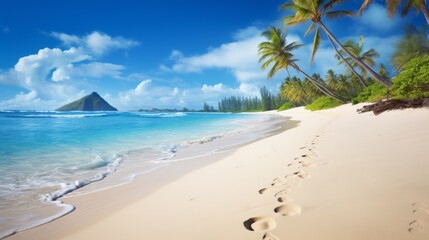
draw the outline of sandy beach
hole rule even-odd
[[[231,239],[279,239],[314,240],[318,239],[379,240],[429,239],[429,109],[410,109],[386,112],[378,116],[371,113],[357,114],[355,110],[363,105],[352,106],[348,104],[334,109],[312,112],[300,108],[270,113],[291,117],[292,122],[287,130],[281,133],[240,147],[232,152],[221,153],[175,164],[175,169],[168,168],[146,174],[124,186],[77,197],[67,197],[62,200],[77,206],[76,211],[51,223],[13,235],[6,239],[59,239],[68,240],[105,239],[204,239],[208,240]]]

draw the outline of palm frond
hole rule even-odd
[[[343,10],[337,10],[339,11],[334,11],[326,12],[325,15],[327,18],[332,18],[330,19],[344,16],[353,16],[354,14],[354,12],[353,11]]]
[[[358,12],[358,16],[360,16],[362,13],[368,6],[372,1],[373,0],[364,0],[364,1],[361,6]]]
[[[321,41],[321,35],[319,29],[320,28],[317,28],[315,34],[313,42],[312,52],[310,64],[312,64],[314,60],[315,54],[317,51]]]
[[[387,2],[386,0],[386,5],[388,12],[389,17],[392,17],[397,11],[398,7],[400,3],[400,0],[388,0]]]
[[[321,9],[321,12],[325,12],[327,10],[331,8],[336,4],[343,2],[345,0],[332,0],[328,1],[326,4],[325,3]]]
[[[312,22],[307,30],[304,35],[305,36],[306,36],[311,32],[314,30],[315,23],[313,22]]]

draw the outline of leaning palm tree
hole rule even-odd
[[[338,49],[333,42],[331,38],[328,37],[328,39],[331,45],[335,50],[336,51],[336,55],[335,55],[339,61],[341,59],[346,65],[348,70],[352,72],[362,85],[363,87],[367,87],[367,85],[362,76],[358,73],[357,72],[350,62],[350,61],[346,59],[343,55]]]
[[[322,17],[333,18],[344,16],[351,16],[354,14],[350,11],[342,10],[334,10],[330,11],[333,6],[338,3],[343,2],[343,0],[312,0],[314,1],[306,0],[292,0],[283,4],[280,9],[293,11],[295,15],[291,15],[283,17],[284,24],[290,26],[309,21],[312,22],[305,34],[306,35],[311,32],[315,31],[315,34],[313,44],[313,49],[311,59],[311,63],[314,59],[314,56],[321,42],[321,36],[319,27],[327,34],[328,38],[332,39],[351,59],[364,69],[378,81],[387,87],[391,87],[392,83],[389,79],[386,79],[381,76],[375,71],[350,53],[335,37],[328,29],[322,21]]]
[[[286,34],[283,34],[280,29],[270,26],[267,30],[262,33],[262,36],[266,37],[268,41],[260,43],[259,46],[258,54],[261,55],[259,62],[264,62],[261,67],[263,71],[271,65],[267,78],[272,78],[275,74],[281,70],[285,69],[289,74],[288,67],[292,67],[302,74],[308,79],[322,92],[327,95],[344,103],[347,101],[338,96],[330,90],[321,82],[314,79],[310,76],[300,69],[296,63],[297,60],[292,58],[295,56],[290,52],[302,46],[303,45],[293,42],[288,44],[286,40]]]
[[[372,48],[366,51],[364,51],[364,38],[361,36],[358,43],[355,42],[351,40],[347,40],[347,41],[343,43],[343,46],[354,56],[367,65],[373,67],[375,66],[375,62],[374,58],[378,57],[380,55],[379,54],[376,50]],[[361,73],[360,75],[364,78],[366,78],[366,75],[367,71],[362,67],[355,63],[351,65],[353,66],[352,67],[360,69]],[[349,57],[342,60],[338,63],[340,64],[344,64],[352,60],[350,57]],[[340,53],[342,54],[345,52],[341,50]],[[364,81],[365,86],[367,86],[365,82]]]
[[[412,8],[416,9],[417,13],[422,12],[426,20],[428,25],[429,25],[429,12],[426,0],[406,0],[405,3],[404,7],[401,13],[402,16],[406,15],[409,11],[411,7]],[[401,2],[401,0],[386,0],[386,5],[388,13],[390,17],[394,16],[397,11],[398,7]],[[360,8],[358,13],[359,15],[367,8],[370,3],[372,3],[372,0],[364,0]]]

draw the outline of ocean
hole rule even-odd
[[[187,113],[121,112],[65,112],[43,111],[0,111],[0,238],[53,220],[73,211],[75,207],[62,203],[61,198],[68,194],[87,194],[101,189],[91,187],[93,182],[104,182],[103,188],[117,186],[131,181],[137,176],[157,169],[180,159],[175,158],[177,152],[192,145],[201,145],[229,138],[225,143],[212,148],[208,147],[195,151],[195,155],[209,154],[269,135],[279,128],[285,120],[278,117],[258,114]],[[122,175],[113,178],[112,176],[122,171]],[[189,155],[186,159],[193,158]]]

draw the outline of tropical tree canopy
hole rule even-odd
[[[392,83],[389,79],[385,79],[364,62],[349,52],[327,28],[322,21],[322,17],[331,18],[336,18],[342,16],[352,16],[353,12],[345,10],[331,10],[338,3],[344,2],[341,0],[329,0],[331,1],[323,0],[314,1],[302,0],[292,0],[283,4],[280,8],[283,10],[288,10],[294,13],[293,15],[288,15],[282,18],[284,22],[284,25],[290,26],[310,21],[311,23],[305,34],[306,35],[311,32],[315,31],[315,34],[313,42],[313,48],[310,62],[313,62],[315,54],[320,44],[321,38],[319,27],[326,33],[327,37],[337,44],[352,60],[364,69],[378,81],[387,87],[391,87]]]

